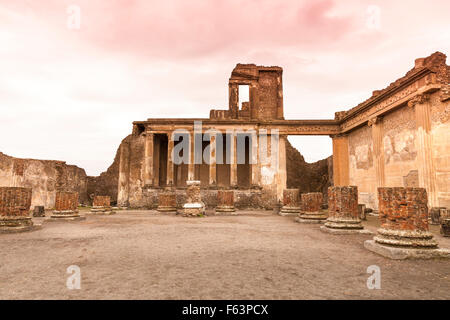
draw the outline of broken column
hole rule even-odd
[[[336,234],[343,234],[362,233],[360,232],[369,233],[363,229],[363,228],[359,214],[358,205],[358,191],[356,186],[334,186],[328,188],[328,205],[329,215],[324,225],[320,229],[325,232]]]
[[[32,190],[31,188],[11,187],[0,187],[0,233],[4,233],[28,231],[33,229],[33,223],[30,216],[30,212]]]
[[[183,206],[183,216],[200,216],[204,215],[205,211],[205,205],[201,200],[200,185],[200,181],[194,180],[189,180],[186,182],[187,186],[186,195],[187,197],[186,202]]]
[[[67,220],[69,221],[86,219],[80,216],[78,210],[78,192],[57,192],[56,195],[55,205],[55,209],[52,214],[49,221],[54,221]]]
[[[93,200],[93,205],[91,209],[91,213],[96,214],[103,214],[108,215],[116,213],[111,209],[110,201],[110,197],[108,196],[95,196]]]
[[[313,193],[307,193],[301,195],[301,210],[299,216],[294,220],[301,223],[322,223],[327,218],[325,214],[321,211],[321,206],[323,202],[323,194],[318,192]]]
[[[232,190],[218,190],[217,195],[217,205],[215,209],[216,213],[233,212],[235,212],[234,201],[234,191]]]
[[[157,211],[167,213],[176,213],[177,211],[176,193],[171,189],[173,188],[166,188],[166,189],[158,194],[158,204]]]
[[[279,213],[279,214],[283,216],[290,215],[294,215],[300,213],[300,201],[299,190],[297,189],[284,189],[283,192],[283,205]]]
[[[369,250],[392,259],[422,258],[445,257],[450,257],[450,250],[437,249],[438,245],[429,231],[428,221],[427,194],[425,188],[409,188],[395,187],[393,188],[378,188],[379,210],[379,215],[381,226],[373,240],[369,240],[365,241],[364,246]]]

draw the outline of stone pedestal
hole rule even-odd
[[[192,216],[203,216],[205,212],[205,205],[201,200],[200,185],[200,181],[193,180],[189,180],[187,183],[187,188],[186,195],[187,197],[186,202],[183,206],[183,216],[191,217]]]
[[[371,233],[363,229],[360,218],[358,208],[358,191],[356,186],[334,186],[328,188],[328,203],[329,215],[325,223],[321,228],[321,231],[336,234]]]
[[[296,215],[301,212],[300,211],[300,203],[299,190],[297,189],[284,189],[283,192],[283,205],[279,213],[279,214],[283,216],[290,215]]]
[[[80,216],[78,210],[78,192],[57,192],[56,195],[55,205],[55,209],[50,217],[47,221],[69,221],[82,220],[86,218]]]
[[[431,222],[429,222],[433,225],[439,225],[441,221],[440,220],[440,213],[442,209],[446,209],[442,207],[433,207],[432,209],[431,207],[429,214]]]
[[[301,210],[299,216],[295,220],[296,222],[305,223],[323,223],[327,218],[325,214],[321,210],[323,199],[323,194],[318,192],[314,193],[307,193],[301,195]]]
[[[176,192],[170,189],[167,189],[159,193],[158,198],[158,204],[157,211],[165,213],[176,213],[177,211]]]
[[[34,228],[32,220],[30,216],[30,212],[32,190],[31,188],[9,187],[0,187],[0,233],[8,233],[28,231],[32,230]]]
[[[217,207],[215,208],[216,214],[219,213],[226,213],[235,212],[234,201],[234,191],[232,190],[218,190],[217,197]]]
[[[440,234],[441,233],[444,237],[450,237],[450,219],[446,219],[441,222]]]
[[[45,217],[45,210],[44,206],[35,206],[33,210],[33,217]]]
[[[378,188],[379,210],[379,215],[381,226],[373,240],[366,241],[364,245],[367,249],[392,259],[423,258],[446,257],[450,257],[450,251],[446,250],[438,249],[438,245],[433,236],[428,230],[428,219],[427,194],[424,188],[399,188]]]
[[[108,196],[95,196],[93,200],[93,205],[90,212],[93,214],[104,215],[108,215],[115,214],[115,213],[111,208],[110,201],[110,197]]]

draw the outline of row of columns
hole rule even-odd
[[[144,132],[145,138],[144,163],[144,175],[143,179],[146,186],[154,186],[156,182],[154,178],[154,161],[153,157],[154,151],[154,133]],[[252,135],[252,140],[250,153],[252,158],[251,183],[253,185],[260,185],[260,173],[257,167],[259,163],[258,148],[258,135]],[[237,172],[237,134],[234,133],[231,140],[230,152],[233,160],[230,166],[230,187],[237,187],[238,183]],[[210,141],[210,154],[209,177],[209,185],[217,185],[216,150],[216,136],[211,134]],[[174,146],[174,141],[172,136],[172,132],[166,134],[168,138],[167,169],[167,185],[174,185],[174,165],[172,157]],[[190,135],[190,146],[189,153],[190,155],[188,167],[188,180],[195,180],[195,171],[194,156],[195,140],[193,137],[193,132]],[[127,151],[121,151],[121,158],[123,153]]]

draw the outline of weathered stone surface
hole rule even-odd
[[[205,205],[201,200],[200,185],[200,181],[194,180],[190,180],[192,181],[187,181],[186,198],[186,202],[183,206],[183,216],[191,217],[196,216],[203,216],[205,212]]]
[[[91,209],[91,213],[96,214],[101,214],[108,215],[115,214],[115,213],[111,208],[111,201],[110,196],[94,196],[93,203],[93,205]]]
[[[428,258],[421,253],[426,251],[430,256],[441,255],[442,251],[436,251],[438,245],[433,236],[428,230],[428,219],[427,194],[425,188],[398,188],[378,188],[379,200],[379,214],[381,226],[372,242],[367,242],[365,245],[367,249],[394,259],[399,257],[394,257],[392,252],[399,252],[395,249],[401,248],[402,258]],[[450,257],[449,251],[443,256]]]
[[[343,231],[344,234],[365,232],[361,223],[358,207],[358,191],[356,186],[335,186],[328,188],[328,204],[329,214],[324,226],[320,229],[325,232],[332,231],[328,229],[335,229]]]
[[[43,206],[46,208],[54,208],[56,191],[64,190],[78,192],[80,196],[80,203],[88,204],[87,189],[87,177],[84,170],[73,165],[68,165],[62,161],[27,159],[14,158],[6,155],[0,152],[0,186],[11,186],[31,188],[33,191],[32,193],[31,206]]]
[[[157,210],[160,212],[164,212],[168,213],[172,212],[176,213],[177,211],[177,205],[176,194],[173,190],[169,189],[163,191],[158,194],[158,205]]]
[[[47,221],[54,221],[59,220],[57,221],[66,220],[70,221],[73,220],[81,220],[85,217],[81,217],[78,212],[78,192],[67,192],[61,191],[56,193],[55,209],[52,213],[50,217]]]
[[[300,199],[299,190],[297,189],[287,189],[283,190],[283,205],[279,213],[281,215],[294,215],[300,212]]]
[[[366,205],[364,204],[358,204],[358,206],[359,216],[361,220],[367,220],[366,215]]]
[[[235,212],[234,201],[234,191],[232,190],[218,190],[217,195],[217,206],[215,209],[216,213],[231,212]]]
[[[450,237],[450,219],[444,219],[441,224],[440,233],[445,237]]]
[[[298,218],[295,219],[296,222],[305,223],[322,223],[327,218],[325,213],[321,209],[323,202],[323,194],[319,192],[313,193],[305,193],[301,195],[301,207],[302,209],[300,213]]]
[[[32,196],[32,191],[30,188],[12,187],[0,187],[0,233],[19,232],[33,230],[33,223],[29,214]]]

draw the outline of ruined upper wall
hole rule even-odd
[[[275,66],[270,67],[258,66],[254,64],[237,64],[233,70],[229,82],[229,110],[211,110],[210,115],[210,119],[238,119],[270,121],[271,120],[284,120],[283,109],[282,69],[282,68]],[[245,85],[249,87],[249,102],[242,102],[242,106],[239,105],[239,85]]]
[[[32,206],[44,206],[47,208],[54,208],[56,191],[75,191],[79,193],[79,199],[80,203],[88,204],[86,189],[87,191],[87,178],[85,170],[73,165],[68,165],[62,161],[27,159],[14,158],[6,155],[0,152],[0,186],[15,187],[23,187],[32,188]]]
[[[335,113],[335,120],[341,121],[341,130],[345,132],[365,123],[373,117],[392,110],[404,104],[417,94],[430,93],[440,90],[440,100],[443,102],[450,99],[450,67],[446,63],[446,55],[440,52],[437,52],[425,58],[419,58],[415,60],[415,66],[402,77],[393,82],[387,87],[381,90],[375,90],[370,98],[359,104],[355,107],[346,111],[340,111]]]

